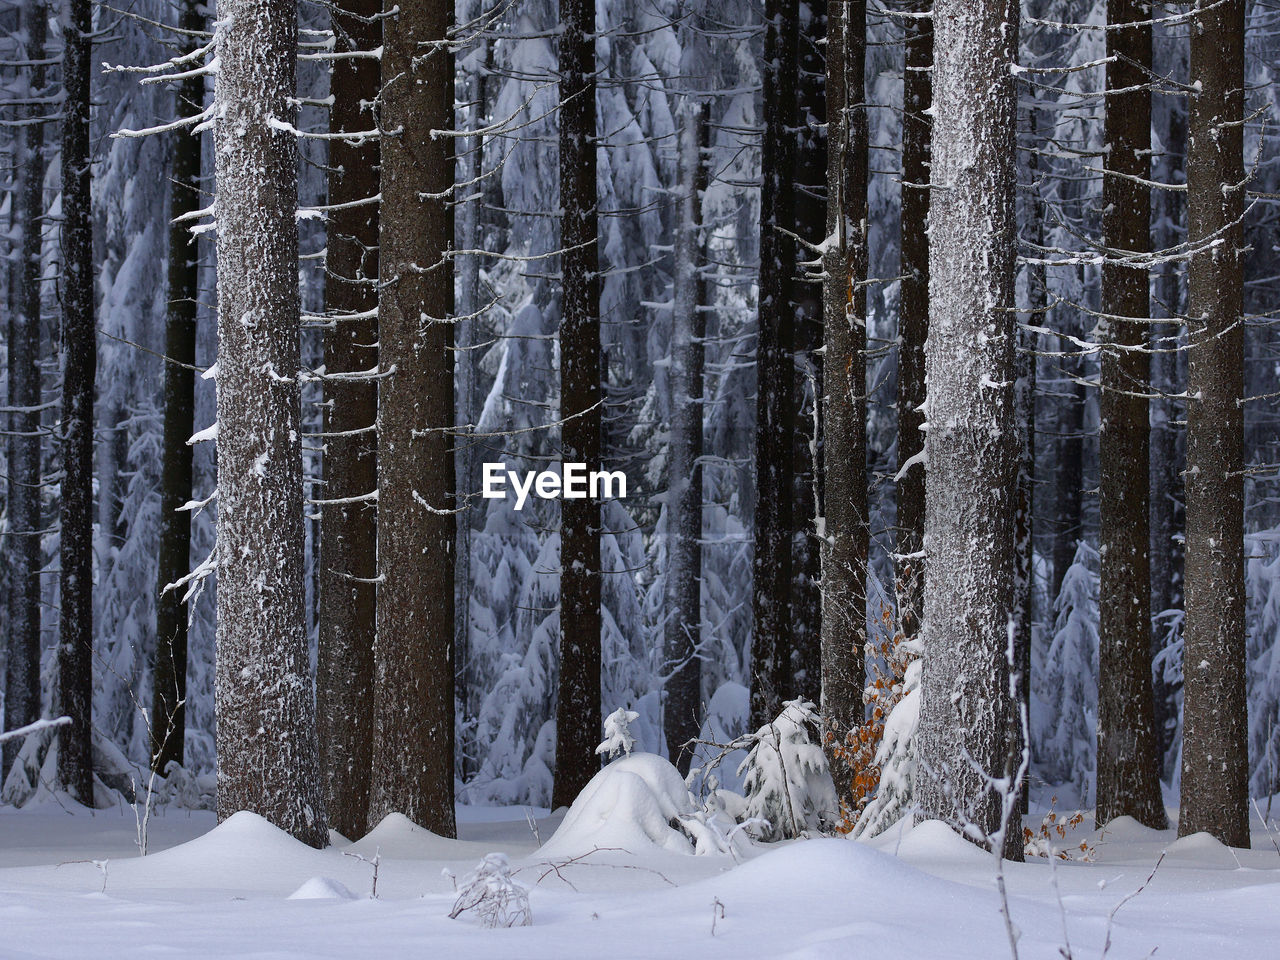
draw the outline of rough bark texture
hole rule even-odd
[[[796,105],[796,0],[766,0],[763,84],[763,124],[757,353],[756,497],[753,568],[753,631],[751,645],[750,728],[755,729],[775,719],[792,685],[791,657],[794,644],[789,600],[793,589],[794,467],[794,349],[793,278],[797,268],[794,245],[781,230],[793,230]]]
[[[296,140],[287,128],[295,115],[296,6],[287,0],[223,0],[215,93],[218,119],[215,128],[219,341],[217,387],[218,445],[218,559],[216,703],[219,819],[241,810],[252,810],[307,844],[322,847],[327,841],[304,613],[302,461],[299,370],[300,364],[296,210],[297,199]]]
[[[160,485],[161,502],[156,615],[157,647],[153,676],[151,748],[152,768],[163,774],[170,762],[182,765],[184,756],[186,683],[188,638],[188,608],[184,601],[185,587],[165,589],[187,575],[190,562],[190,513],[180,509],[192,499],[192,447],[188,442],[194,431],[194,374],[199,270],[197,242],[185,221],[205,204],[200,190],[201,137],[184,131],[175,135],[170,176],[168,286],[165,331],[164,412]],[[175,115],[190,115],[203,109],[204,78],[197,76],[181,81],[175,100]],[[186,2],[178,23],[183,30],[199,31],[205,24],[197,2]],[[187,37],[185,50],[196,49],[197,37]]]
[[[3,729],[12,730],[38,720],[41,712],[40,642],[40,588],[38,572],[41,566],[41,441],[39,405],[41,401],[40,369],[41,319],[41,241],[43,224],[44,124],[31,124],[21,127],[18,207],[22,233],[18,310],[11,323],[12,334],[9,343],[9,400],[17,411],[9,419],[11,432],[7,506],[9,518],[9,629]],[[27,38],[26,56],[37,63],[45,56],[47,12],[44,3],[34,3],[21,14]],[[7,771],[16,757],[21,741],[6,741],[0,772]],[[30,90],[34,96],[45,87],[45,69],[38,65],[31,70]],[[36,117],[38,108],[31,109],[27,118]]]
[[[925,112],[932,103],[933,26],[928,20],[913,17],[905,22],[905,55],[901,207],[901,270],[897,384],[897,444],[899,469],[921,453],[924,444],[923,407],[925,400],[925,342],[928,334],[929,280],[927,219],[929,202],[931,119]],[[923,566],[925,465],[916,463],[899,476],[896,482],[897,514],[896,572],[901,630],[908,640],[916,637],[923,608]],[[910,3],[910,13],[928,13],[930,1]]]
[[[1149,356],[1145,351],[1146,320],[1150,314],[1148,269],[1123,263],[1125,257],[1150,252],[1151,189],[1140,181],[1150,178],[1151,94],[1147,87],[1152,59],[1152,28],[1146,24],[1107,32],[1107,90],[1103,190],[1103,243],[1113,252],[1102,268],[1102,312],[1111,316],[1098,318],[1098,338],[1117,346],[1102,352],[1100,410],[1100,601],[1096,816],[1099,827],[1118,816],[1130,816],[1149,827],[1163,829],[1167,825],[1160,789],[1152,691],[1149,538],[1149,409]],[[1137,0],[1109,0],[1108,21],[1113,27],[1149,20],[1149,6]]]
[[[1232,846],[1249,847],[1247,792],[1246,630],[1243,549],[1243,420],[1239,400],[1243,395],[1243,234],[1241,223],[1244,208],[1243,113],[1244,0],[1225,0],[1199,12],[1191,37],[1191,81],[1200,88],[1191,98],[1187,170],[1189,240],[1202,248],[1193,255],[1189,269],[1189,354],[1186,496],[1186,616],[1184,630],[1184,735],[1182,759],[1180,837],[1203,831]]]
[[[706,122],[705,108],[688,95],[681,106],[679,144],[679,197],[674,256],[673,316],[670,377],[671,405],[668,522],[672,531],[666,581],[666,618],[664,626],[664,649],[669,677],[665,686],[664,725],[669,755],[684,774],[688,774],[692,753],[681,746],[699,735],[701,724],[701,581],[703,489],[702,465],[704,393],[703,384],[705,320],[700,273],[703,268],[700,225],[701,193],[705,188],[704,164],[701,159],[701,132]]]
[[[430,134],[453,125],[453,73],[451,59],[443,45],[453,5],[437,0],[405,7],[390,0],[384,4],[381,117],[381,171],[379,336],[381,380],[378,416],[378,487],[379,491],[377,633],[374,651],[374,740],[368,822],[370,828],[395,811],[438,834],[455,837],[454,789],[454,497],[452,273],[446,254],[452,243],[453,227],[447,195],[454,183],[452,140]]]
[[[331,825],[346,837],[360,837],[367,826],[372,756],[373,647],[376,628],[377,501],[360,500],[377,490],[377,383],[370,380],[328,378],[325,382],[326,420],[323,499],[334,501],[323,506],[320,531],[317,690],[321,764]],[[366,203],[333,212],[327,231],[326,308],[335,319],[323,338],[326,373],[348,375],[377,368],[378,204]],[[329,116],[331,131],[371,130],[375,119],[366,105],[377,97],[380,73],[378,60],[365,58],[335,62],[330,86],[336,97]],[[372,200],[379,192],[378,141],[336,141],[330,145],[329,204],[340,205]],[[379,0],[346,0],[332,12],[335,35],[340,49],[370,51],[380,45]]]
[[[91,5],[90,0],[67,0],[63,62],[62,185],[62,219],[61,223],[63,374],[61,435],[60,598],[58,665],[60,711],[73,721],[59,733],[58,774],[62,785],[81,803],[93,805],[91,739],[93,608],[93,424],[96,366],[96,336],[90,177],[90,108]]]
[[[940,0],[935,5],[934,139],[930,223],[930,329],[927,349],[928,403],[926,514],[925,658],[919,738],[920,775],[916,787],[924,815],[945,820],[971,837],[995,838],[1002,830],[1002,801],[985,779],[1013,774],[1008,652],[1011,632],[1017,439],[1014,405],[1015,355],[1015,89],[1011,68],[1017,47],[1018,6],[1011,0]],[[1005,855],[1020,859],[1022,842],[1016,821],[1006,833]]]
[[[822,410],[825,472],[822,577],[821,711],[825,726],[824,743],[840,800],[852,811],[853,770],[848,762],[848,734],[863,721],[864,658],[868,545],[865,410],[865,293],[860,284],[867,272],[867,118],[864,103],[866,4],[861,0],[830,0],[828,7],[827,75],[829,135],[827,232],[829,239],[824,260],[824,400]]]
[[[793,303],[789,312],[795,331],[793,348],[795,420],[791,443],[793,462],[793,583],[790,593],[792,635],[791,684],[787,697],[799,696],[817,703],[821,693],[821,543],[816,535],[815,519],[821,495],[821,426],[808,402],[818,403],[822,388],[823,307],[821,281],[808,275],[811,271],[798,264],[792,286]],[[802,0],[797,35],[797,98],[795,178],[796,184],[790,230],[810,243],[819,244],[825,235],[827,159],[825,81],[826,0]],[[803,261],[813,259],[807,252],[796,259]],[[819,444],[816,458],[813,443]]]
[[[562,461],[586,463],[588,471],[600,469],[602,415],[599,305],[595,74],[595,0],[562,0],[560,10],[561,34],[559,44],[560,102],[559,153],[561,222],[562,317],[560,331],[560,401]],[[601,611],[600,504],[591,498],[561,500],[560,672],[556,719],[557,741],[552,807],[570,804],[600,767],[594,750],[601,733]]]

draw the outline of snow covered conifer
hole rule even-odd
[[[604,722],[604,741],[597,746],[595,753],[612,758],[620,753],[626,756],[630,755],[635,745],[635,740],[630,731],[630,724],[639,718],[639,713],[625,708],[619,708],[607,717]]]
[[[821,730],[821,722],[813,703],[799,699],[785,702],[778,718],[762,727],[749,739],[755,742],[736,773],[742,777],[746,799],[745,819],[758,819],[768,824],[760,828],[764,839],[775,840],[796,837],[807,831],[819,832],[831,829],[838,820],[839,808],[835,789],[823,750],[811,737]]]

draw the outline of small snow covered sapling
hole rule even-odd
[[[527,889],[512,879],[510,862],[504,853],[491,853],[486,855],[464,882],[449,916],[453,919],[472,911],[484,928],[500,928],[533,925]]]
[[[763,839],[774,840],[797,837],[808,831],[820,832],[833,828],[839,819],[839,808],[833,781],[821,745],[810,738],[811,731],[816,735],[822,725],[814,704],[801,698],[785,702],[778,718],[749,737],[750,751],[737,772],[742,775],[747,803],[744,818],[769,824],[761,833]]]
[[[630,755],[635,745],[635,739],[630,730],[630,724],[639,718],[639,713],[619,707],[604,720],[604,739],[595,750],[596,755],[606,755],[610,760],[620,753],[626,756]]]

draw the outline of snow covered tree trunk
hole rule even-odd
[[[864,89],[866,5],[862,0],[830,0],[827,9],[828,175],[827,238],[824,257],[824,400],[822,410],[824,449],[824,516],[822,532],[822,655],[821,714],[825,725],[824,744],[840,801],[852,810],[853,771],[849,763],[848,733],[863,722],[864,659],[868,549],[865,407],[865,294],[859,285],[867,275],[867,209],[868,141]]]
[[[302,447],[301,443],[296,141],[293,132],[297,30],[296,6],[288,0],[225,0],[220,7],[215,136],[219,339],[217,383],[218,555],[216,691],[219,819],[250,809],[309,845],[320,847],[327,843],[304,612]]]
[[[182,586],[166,592],[165,588],[186,576],[190,565],[191,514],[181,508],[193,498],[193,450],[188,441],[194,432],[194,373],[199,285],[198,243],[185,220],[205,205],[200,191],[201,137],[184,130],[174,135],[170,180],[168,244],[168,295],[165,322],[164,412],[160,480],[160,533],[156,611],[157,644],[153,674],[151,752],[153,769],[162,774],[170,762],[183,765],[188,637],[188,610]],[[204,77],[198,76],[182,80],[175,98],[174,115],[190,115],[203,109]],[[189,0],[182,7],[178,26],[187,31],[203,30],[204,19],[197,1]],[[199,37],[187,35],[184,50],[195,50]]]
[[[929,278],[927,221],[929,201],[931,119],[926,113],[932,102],[933,25],[929,21],[915,16],[905,22],[905,55],[903,88],[901,222],[901,282],[898,338],[897,443],[899,469],[921,454],[924,442],[922,407],[925,401],[925,343],[928,332],[928,294]],[[923,463],[908,467],[896,480],[897,510],[896,576],[899,582],[899,618],[904,637],[912,640],[917,634],[923,607],[923,559],[925,476]],[[928,13],[930,0],[917,0],[910,5],[911,14]]]
[[[73,721],[59,732],[58,773],[62,785],[83,804],[93,805],[91,739],[93,583],[93,432],[97,346],[96,338],[92,208],[90,190],[90,143],[92,8],[90,0],[66,0],[64,20],[62,155],[61,285],[63,360],[61,443],[62,465],[60,531],[60,603],[58,657],[60,710]]]
[[[378,415],[378,487],[379,491],[377,633],[374,650],[374,739],[368,821],[370,828],[395,811],[438,834],[455,837],[454,768],[454,498],[453,279],[447,252],[452,245],[453,227],[449,193],[455,181],[452,139],[431,132],[452,129],[454,113],[453,64],[444,41],[452,15],[453,4],[438,0],[407,6],[388,0],[384,3],[381,111],[381,167],[379,335],[381,380]]]
[[[1011,0],[939,0],[934,6],[935,47],[933,167],[930,216],[930,329],[927,349],[926,520],[927,576],[923,632],[925,648],[919,742],[921,773],[918,791],[924,815],[945,820],[969,836],[996,837],[1001,830],[1002,802],[985,779],[1013,773],[1008,657],[1012,610],[1017,431],[1013,401],[1015,370],[1015,87],[1011,69],[1017,48],[1018,6]],[[1021,857],[1021,835],[1016,823],[1007,831],[1005,856]]]
[[[684,775],[688,773],[692,752],[680,750],[683,744],[699,736],[701,725],[701,545],[703,498],[702,465],[704,393],[703,384],[705,317],[699,273],[703,270],[700,228],[701,195],[706,186],[701,152],[701,132],[706,121],[705,106],[688,93],[680,106],[678,154],[679,172],[674,264],[673,315],[670,355],[671,420],[669,446],[669,522],[674,530],[665,582],[664,653],[670,675],[665,685],[664,725],[669,755]]]
[[[793,589],[793,446],[796,421],[794,406],[794,316],[790,315],[794,274],[798,270],[793,243],[781,230],[793,230],[795,164],[797,0],[766,0],[763,78],[763,138],[761,151],[760,250],[757,353],[756,492],[753,570],[753,629],[751,645],[751,729],[757,729],[774,720],[791,689],[793,636],[789,598]]]
[[[329,379],[324,382],[326,409],[323,465],[325,481],[320,497],[338,502],[323,506],[320,530],[317,686],[320,754],[329,817],[332,827],[352,839],[364,834],[367,824],[373,736],[373,650],[376,625],[377,503],[363,498],[377,490],[377,382],[369,380]],[[326,311],[333,318],[324,338],[325,370],[331,376],[371,371],[378,366],[378,206],[374,201],[333,211],[327,229]],[[368,131],[376,120],[366,105],[378,97],[379,63],[373,58],[336,61],[330,82],[334,100],[330,113],[330,131]],[[378,196],[378,141],[332,141],[329,150],[329,204],[358,204]],[[332,11],[339,50],[372,52],[381,43],[380,0],[345,0]]]
[[[1100,603],[1096,797],[1096,817],[1099,828],[1117,816],[1130,816],[1150,827],[1161,830],[1167,825],[1160,790],[1152,692],[1149,539],[1149,413],[1147,400],[1150,366],[1144,343],[1150,308],[1148,268],[1121,263],[1119,258],[1150,251],[1151,189],[1141,181],[1150,179],[1152,36],[1149,5],[1137,0],[1110,0],[1108,6],[1107,63],[1103,200],[1103,243],[1111,253],[1102,268],[1102,316],[1098,320],[1098,338],[1116,346],[1102,351],[1100,409]]]
[[[1206,831],[1230,846],[1249,846],[1247,784],[1248,772],[1245,667],[1245,597],[1243,555],[1243,422],[1239,401],[1243,394],[1243,220],[1245,175],[1243,159],[1245,0],[1224,0],[1198,11],[1191,38],[1191,82],[1199,88],[1191,97],[1187,169],[1189,241],[1202,247],[1192,256],[1189,271],[1189,360],[1186,493],[1186,615],[1184,631],[1184,722],[1179,835]]]
[[[595,48],[596,7],[594,0],[560,0],[559,76],[560,112],[559,145],[562,292],[560,338],[560,403],[562,462],[585,462],[588,471],[600,469],[602,418],[599,253],[598,249]],[[601,510],[599,502],[585,498],[561,500],[560,671],[556,719],[556,759],[552,806],[569,805],[600,767],[595,751],[601,724]]]
[[[38,720],[41,712],[40,637],[41,628],[39,571],[41,567],[41,441],[40,430],[41,266],[44,164],[44,124],[30,123],[20,128],[17,205],[22,229],[17,316],[13,317],[8,348],[9,398],[17,411],[9,419],[11,438],[7,488],[9,589],[8,650],[3,728],[10,731]],[[37,64],[45,57],[48,10],[43,2],[34,2],[22,10],[22,23],[27,39],[25,56]],[[36,97],[45,85],[45,69],[38,65],[31,68],[29,90]],[[4,759],[0,771],[8,771],[22,744],[16,740],[4,743]],[[41,114],[42,108],[36,106],[26,113],[29,120]]]

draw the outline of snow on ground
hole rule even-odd
[[[655,958],[983,958],[1009,957],[993,879],[994,861],[935,822],[897,829],[870,843],[820,838],[754,848],[746,862],[666,848],[641,831],[605,829],[603,796],[557,833],[563,817],[540,810],[459,807],[461,840],[438,838],[400,818],[392,818],[363,840],[318,852],[299,844],[255,816],[242,813],[215,827],[211,814],[168,810],[150,821],[150,855],[138,858],[132,809],[85,812],[47,803],[33,810],[0,809],[0,957],[11,960],[33,957],[334,958],[388,957]],[[1257,819],[1252,850],[1229,850],[1204,835],[1175,841],[1174,835],[1118,820],[1103,831],[1069,830],[1064,847],[1088,840],[1095,860],[1006,864],[1013,919],[1022,932],[1021,957],[1057,959],[1068,938],[1074,958],[1101,956],[1109,912],[1145,880],[1163,850],[1166,858],[1145,891],[1121,907],[1114,920],[1109,958],[1261,958],[1280,957],[1280,854]],[[455,887],[490,850],[508,854],[516,882],[530,888],[533,925],[488,931],[465,919],[450,920]],[[605,850],[565,863],[597,840],[648,840],[636,851]],[[375,854],[378,858],[378,900],[369,899]]]

